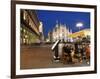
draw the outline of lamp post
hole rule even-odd
[[[77,42],[75,45],[75,51],[78,52],[79,59],[77,59],[81,62],[80,63],[82,62],[82,58],[83,56],[81,58],[82,53],[81,55],[81,51],[78,51],[82,49],[83,48],[79,48],[82,46],[82,41],[81,43],[82,39],[80,36],[82,35],[78,35],[77,39],[78,37]],[[76,22],[76,26],[79,30],[79,32],[82,26],[83,28],[83,23],[82,22],[78,22],[77,24]]]

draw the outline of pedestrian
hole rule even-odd
[[[74,63],[74,59],[75,53],[74,47],[71,47],[71,55],[72,63]]]
[[[69,58],[68,57],[68,45],[66,44],[65,43],[63,47],[62,60],[63,64],[66,64],[67,63]]]
[[[68,63],[72,63],[71,51],[72,49],[71,45],[68,45],[67,49],[68,55],[69,58]]]
[[[86,59],[88,65],[90,62],[90,46],[88,44],[86,47]]]

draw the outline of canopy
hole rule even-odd
[[[86,30],[81,30],[81,31],[70,34],[68,37],[74,38],[79,37],[85,37],[85,36],[90,34],[90,30],[88,29],[84,29]]]

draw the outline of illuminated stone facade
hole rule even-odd
[[[29,10],[21,9],[21,17],[20,15],[21,19],[21,24],[20,31],[20,35],[21,39],[20,37],[21,42],[20,40],[21,44],[27,44],[25,45],[29,44],[38,43],[40,42],[40,34],[39,29],[40,23],[37,17],[36,12],[32,10],[33,11]]]
[[[68,38],[69,34],[72,34],[72,30],[70,29],[65,25],[59,24],[57,23],[55,27],[52,32],[52,41],[54,42],[59,39],[60,40],[62,41],[60,42],[66,42],[70,41],[70,40],[69,36]]]

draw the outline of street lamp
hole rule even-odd
[[[76,25],[77,28],[78,26],[79,30],[80,32],[80,28],[83,27],[83,23],[82,22],[78,22]]]

